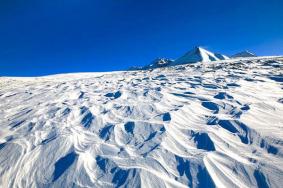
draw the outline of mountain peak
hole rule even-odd
[[[191,51],[195,51],[197,53],[201,53],[201,51],[207,51],[207,50],[199,46],[195,46]]]
[[[171,64],[175,61],[167,58],[158,58],[154,60],[150,63],[150,64],[143,67],[130,67],[132,68],[128,70],[141,70],[152,69],[166,67],[171,65]]]
[[[199,46],[195,46],[194,48],[195,50],[199,50],[203,49],[203,48]]]
[[[207,50],[201,47],[197,46],[195,47],[184,55],[176,60],[174,63],[174,65],[184,64],[191,63],[202,62],[206,62],[222,60],[229,59],[227,56],[220,54],[216,54]]]

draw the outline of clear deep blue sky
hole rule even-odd
[[[93,72],[119,70],[126,69],[130,66],[147,64],[158,57],[176,58],[197,45],[205,47],[209,50],[222,53],[227,55],[231,55],[239,51],[247,49],[259,55],[274,55],[283,54],[283,0],[277,0],[139,0],[0,0],[0,75],[19,76],[30,76],[72,72]]]

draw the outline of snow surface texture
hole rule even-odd
[[[283,59],[275,58],[252,58],[220,61],[212,63],[198,63],[145,71],[70,74],[31,78],[0,78],[0,187],[160,187],[265,187],[282,187],[283,177]]]

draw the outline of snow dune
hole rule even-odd
[[[105,73],[67,74],[33,78],[19,78],[0,77],[0,187],[173,187],[282,187],[283,177],[283,59],[279,57],[269,57],[267,58],[252,58],[229,60],[174,66],[151,70]]]

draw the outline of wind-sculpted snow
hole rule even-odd
[[[0,187],[166,187],[275,187],[282,187],[283,177],[283,58],[251,58],[205,63],[200,63],[150,70],[127,72],[71,74],[32,78],[0,78]]]

